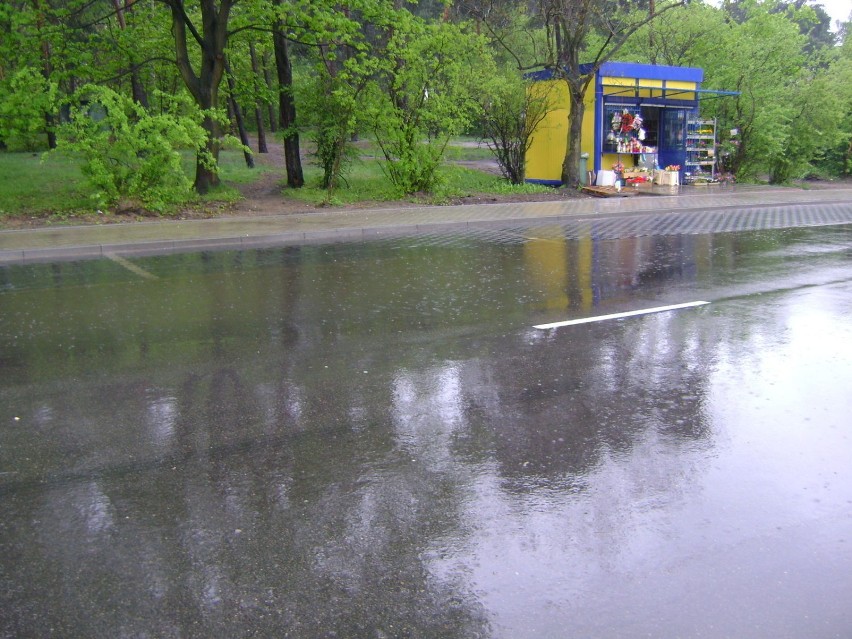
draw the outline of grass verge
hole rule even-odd
[[[90,196],[92,190],[80,168],[81,162],[75,157],[58,153],[46,154],[42,152],[2,152],[0,156],[0,174],[3,178],[0,182],[0,219],[5,216],[16,215],[50,216],[59,220],[96,212],[96,206]],[[223,151],[220,156],[220,168],[223,185],[200,197],[190,193],[183,205],[189,206],[208,203],[226,204],[238,201],[241,196],[234,184],[249,183],[258,179],[263,173],[275,171],[274,167],[259,165],[254,169],[247,168],[242,153],[237,151]],[[193,153],[184,153],[183,165],[187,175],[193,176],[195,168],[195,159]]]
[[[0,173],[3,177],[0,181],[0,216],[50,212],[92,211],[93,205],[85,187],[85,180],[77,160],[68,156],[54,155],[44,161],[41,153],[19,152],[15,153],[0,153]]]
[[[328,205],[335,206],[363,202],[383,202],[401,199],[434,204],[440,204],[452,199],[479,194],[526,194],[551,192],[550,188],[534,184],[511,185],[503,178],[487,172],[451,164],[440,167],[438,185],[433,193],[403,194],[392,185],[382,170],[380,161],[363,159],[356,162],[340,187],[330,192],[319,187],[321,174],[317,168],[309,166],[305,169],[306,185],[301,189],[284,191],[285,196],[315,205]]]
[[[79,161],[73,157],[56,154],[45,156],[40,153],[6,152],[0,154],[0,203],[0,219],[6,216],[32,216],[61,221],[95,213],[96,208],[89,196],[91,190],[81,170]],[[440,204],[456,198],[481,194],[523,194],[547,192],[549,188],[533,185],[512,186],[499,176],[450,163],[440,167],[438,185],[434,192],[409,195],[402,194],[390,182],[382,170],[380,160],[362,159],[355,162],[345,179],[332,193],[320,187],[320,170],[309,163],[305,163],[306,186],[300,190],[284,189],[282,196],[315,205],[348,205],[360,202],[389,202],[403,199],[425,203]],[[241,151],[223,150],[220,156],[221,186],[202,197],[190,195],[182,206],[191,207],[234,203],[242,197],[235,185],[252,183],[270,172],[283,175],[283,168],[258,162],[254,169],[247,168]],[[486,149],[450,146],[450,157],[481,158]],[[194,156],[190,153],[184,153],[184,168],[190,177],[194,172]]]

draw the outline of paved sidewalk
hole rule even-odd
[[[98,258],[107,255],[140,255],[198,250],[254,248],[273,245],[353,240],[500,224],[531,222],[537,220],[557,221],[606,218],[702,211],[706,212],[821,204],[847,205],[852,212],[852,189],[802,190],[791,188],[737,186],[691,191],[684,189],[680,195],[641,196],[603,199],[580,199],[568,201],[327,211],[310,212],[301,214],[218,218],[207,220],[145,222],[133,224],[53,227],[30,230],[0,231],[0,265],[61,260]]]

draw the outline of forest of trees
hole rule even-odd
[[[779,184],[811,174],[840,176],[852,173],[852,48],[848,23],[834,25],[820,4],[801,0],[725,0],[718,6],[694,0],[445,0],[0,0],[0,151],[63,149],[84,159],[86,176],[110,199],[142,193],[165,201],[191,188],[202,194],[218,183],[217,158],[222,144],[237,144],[251,164],[248,139],[261,154],[272,134],[284,144],[287,184],[296,189],[304,184],[301,146],[308,140],[326,188],[339,187],[353,154],[353,140],[362,134],[376,141],[388,179],[403,192],[429,191],[449,139],[461,134],[477,135],[492,141],[508,178],[522,180],[524,139],[544,105],[532,103],[524,88],[524,73],[549,66],[567,83],[573,103],[580,104],[591,75],[580,73],[580,63],[599,65],[608,60],[702,67],[705,71],[704,88],[738,91],[738,96],[704,101],[701,115],[719,118],[720,142],[730,170],[743,180],[763,178]],[[181,169],[177,149],[194,150],[197,159],[194,182]],[[562,180],[576,185],[576,143],[566,157]],[[519,164],[512,173],[504,164],[513,156]]]

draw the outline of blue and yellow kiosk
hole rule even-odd
[[[683,172],[689,158],[687,140],[690,123],[698,122],[698,105],[701,94],[732,95],[736,93],[702,89],[703,70],[699,68],[649,65],[635,63],[609,62],[603,64],[595,74],[592,85],[586,93],[585,114],[582,126],[581,152],[589,158],[587,168],[596,172],[610,171],[619,164],[627,171],[643,169],[647,172],[677,164]],[[526,158],[526,181],[556,186],[561,185],[561,169],[567,147],[569,98],[566,83],[558,79],[552,70],[544,70],[526,76],[534,82],[531,89],[540,94],[547,93],[551,109],[535,131]],[[707,158],[708,149],[702,155]]]

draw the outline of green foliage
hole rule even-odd
[[[31,67],[23,67],[14,73],[8,81],[0,83],[0,140],[5,140],[10,149],[33,150],[44,147],[46,143],[45,133],[53,128],[48,123],[48,115],[56,112],[58,97],[58,87],[56,83],[46,79],[40,71]]]
[[[483,3],[463,0],[454,4],[463,7],[463,13],[475,18],[481,30],[485,30],[492,46],[494,59],[498,68],[506,72],[532,68],[551,58],[549,31],[543,27],[543,17],[537,12],[534,4],[507,1]]]
[[[306,116],[304,120],[310,128],[310,135],[315,147],[314,156],[316,163],[323,171],[322,186],[330,192],[337,188],[341,181],[345,182],[353,161],[357,158],[357,152],[351,144],[352,136],[357,129],[356,113],[358,106],[357,98],[363,85],[358,73],[339,73],[333,76],[326,72],[323,67],[319,67],[317,75],[312,80],[305,83],[305,89],[302,93],[302,108]],[[353,79],[357,82],[354,86],[349,81]]]
[[[822,90],[810,91],[816,76],[803,52],[807,39],[799,33],[799,27],[784,14],[771,12],[765,4],[749,3],[742,8],[748,13],[744,22],[728,21],[722,31],[717,33],[719,46],[706,52],[705,63],[709,86],[733,89],[742,92],[736,98],[720,100],[714,106],[723,132],[734,128],[739,131],[739,139],[731,157],[731,166],[738,179],[753,179],[768,174],[773,181],[784,181],[802,172],[812,158],[812,154],[819,144],[813,144],[826,124],[808,113],[810,109],[830,109],[828,105],[820,104],[821,98],[831,97]]]
[[[314,45],[311,62],[304,80],[296,85],[296,95],[300,114],[300,125],[309,129],[315,150],[313,157],[323,171],[322,183],[329,199],[340,182],[344,182],[357,155],[351,143],[352,138],[362,125],[358,116],[364,112],[364,89],[383,64],[383,34],[392,28],[396,12],[387,0],[347,0],[341,3],[324,0],[297,0],[279,6],[282,18],[292,27],[295,37],[301,42]]]
[[[482,88],[481,80],[489,71],[490,58],[483,39],[468,31],[464,26],[448,24],[426,24],[410,16],[399,20],[387,45],[386,63],[378,80],[371,84],[368,91],[367,116],[385,160],[383,167],[389,180],[402,191],[408,193],[433,191],[439,184],[440,176],[437,170],[450,137],[465,132],[473,124],[480,108],[477,98]]]
[[[807,42],[805,46],[805,52],[809,55],[816,55],[821,51],[830,50],[837,42],[836,35],[831,32],[831,18],[821,4],[809,5],[796,0],[792,2],[779,2],[777,11],[784,12],[787,18],[798,25],[801,34],[807,38]]]
[[[322,187],[329,191],[335,190],[341,181],[345,182],[354,161],[357,157],[357,150],[348,143],[349,132],[337,121],[327,119],[313,130],[312,135],[316,150],[314,154],[318,164],[323,169]]]
[[[703,87],[739,91],[739,96],[705,101],[702,105],[702,115],[719,119],[721,157],[740,180],[751,180],[770,172],[777,180],[801,170],[802,159],[806,166],[809,157],[803,145],[794,149],[806,129],[800,117],[802,104],[810,99],[806,93],[806,86],[813,78],[803,52],[807,38],[799,34],[799,27],[786,13],[774,10],[775,5],[749,1],[728,3],[721,10],[702,3],[692,3],[682,10],[669,12],[638,33],[625,49],[643,62],[650,60],[667,64],[702,67],[706,73]],[[740,134],[732,139],[728,133],[735,129]]]
[[[708,102],[704,114],[720,118],[721,143],[739,179],[757,179],[767,174],[772,182],[785,182],[810,172],[814,164],[825,164],[838,155],[835,149],[842,145],[843,115],[843,96],[848,95],[838,65],[830,61],[835,55],[825,33],[825,15],[806,6],[797,9],[791,4],[740,2],[726,5],[727,11],[703,5],[692,5],[682,13],[683,22],[661,31],[660,47],[667,51],[679,51],[679,57],[665,61],[704,67],[706,75],[705,87],[740,90],[741,96]],[[735,128],[741,133],[737,140],[727,139],[725,134]]]
[[[619,55],[620,60],[678,66],[706,67],[708,60],[716,58],[715,51],[729,26],[724,11],[702,2],[691,2],[681,9],[664,13],[638,31],[626,44]]]
[[[249,41],[233,38],[229,40],[228,55],[232,79],[235,85],[233,93],[229,88],[223,86],[229,96],[234,97],[239,104],[249,106],[260,102],[264,105],[277,103],[277,95],[266,83],[263,77],[255,73],[251,64]],[[257,59],[262,61],[265,47],[260,46],[255,45]],[[256,37],[254,32],[248,32],[250,38]],[[250,44],[255,44],[253,40]]]
[[[336,191],[332,198],[322,186],[318,169],[313,169],[308,173],[306,186],[298,190],[287,191],[288,196],[316,205],[340,205],[358,202],[381,202],[398,200],[401,194],[395,186],[389,183],[379,162],[368,160],[355,164],[347,180],[348,188]],[[527,194],[549,192],[550,188],[531,184],[513,185],[497,175],[456,165],[443,165],[436,170],[439,174],[438,185],[434,191],[428,194],[418,193],[418,201],[434,204],[444,203],[453,198],[492,193],[497,194]]]
[[[295,37],[301,42],[314,44],[315,64],[310,68],[313,78],[304,79],[298,95],[303,126],[308,126],[316,149],[315,158],[323,170],[323,183],[330,191],[346,176],[352,157],[350,141],[354,133],[367,129],[373,133],[385,161],[382,165],[386,175],[399,192],[430,191],[437,187],[444,148],[450,136],[465,132],[474,121],[477,107],[475,85],[483,70],[493,66],[485,42],[463,26],[446,23],[431,23],[388,0],[301,1],[286,3],[282,10],[288,24],[296,24]]]
[[[6,152],[0,153],[0,175],[5,176],[0,182],[0,217],[7,215],[52,215],[54,219],[72,219],[78,213],[92,213],[99,205],[90,197],[91,186],[82,169],[84,163],[79,154],[67,154],[56,150],[45,157],[38,153]],[[273,167],[262,166],[255,170],[247,170],[241,150],[224,150],[220,157],[220,171],[224,185],[212,190],[201,201],[234,203],[242,196],[230,185],[253,182],[264,173],[277,170]],[[188,175],[194,170],[195,156],[192,150],[181,151],[184,172]],[[376,168],[376,175],[381,172]]]
[[[702,3],[690,3],[685,9],[667,13],[641,32],[625,48],[626,58],[676,65],[703,67],[705,74],[704,88],[731,89],[742,92],[739,96],[705,101],[702,105],[703,116],[718,117],[722,157],[741,181],[769,178],[772,182],[785,182],[810,172],[813,164],[832,165],[836,173],[842,165],[844,142],[850,139],[843,134],[848,106],[848,80],[843,80],[842,64],[834,60],[837,52],[831,49],[831,36],[827,32],[824,11],[796,3],[742,1],[724,3],[721,9]],[[734,139],[728,135],[733,128],[740,133]]]
[[[781,152],[773,156],[769,163],[770,181],[774,183],[785,183],[795,178],[804,177],[810,170],[812,161],[821,159],[824,149],[830,146],[841,122],[841,96],[826,72],[817,72],[808,84],[801,83],[792,88],[786,116],[783,123],[782,142]]]
[[[838,119],[836,128],[826,133],[824,150],[822,156],[817,159],[816,163],[817,168],[835,175],[852,175],[852,39],[847,32],[845,42],[838,52],[837,58],[831,65],[826,74],[831,85],[830,89],[837,99],[836,115]]]
[[[476,133],[488,138],[510,181],[522,181],[523,122],[529,122],[530,107],[521,100],[517,69],[547,62],[556,65],[556,45],[563,47],[559,66],[605,58],[647,15],[646,3],[566,3],[458,2],[446,11],[435,1],[416,4],[391,0],[250,0],[234,4],[230,17],[227,55],[236,82],[234,94],[242,106],[276,104],[278,86],[268,86],[251,67],[249,44],[271,65],[270,25],[279,20],[290,39],[298,117],[296,128],[311,138],[327,199],[347,200],[344,190],[358,190],[363,167],[354,163],[353,133],[376,135],[385,192],[443,192],[454,179],[442,168],[455,135]],[[171,11],[165,2],[122,3],[124,10],[92,0],[63,0],[56,2],[0,2],[0,138],[10,149],[42,149],[72,89],[85,82],[108,87],[126,97],[141,84],[150,109],[143,113],[122,102],[100,124],[78,114],[64,134],[64,145],[73,144],[86,155],[86,171],[97,187],[99,205],[121,198],[141,199],[158,208],[185,197],[186,177],[176,171],[172,151],[195,152],[199,131],[188,124],[197,117],[197,109],[175,108],[170,97],[181,90],[184,80],[177,69]],[[703,115],[718,118],[723,144],[740,179],[790,180],[816,168],[836,174],[852,170],[852,67],[848,31],[842,31],[843,46],[833,46],[824,11],[800,0],[728,0],[722,3],[689,2],[685,7],[663,12],[675,0],[658,0],[656,20],[638,30],[613,59],[703,67],[706,88],[740,90],[740,97],[702,101]],[[189,43],[188,61],[198,74],[203,50]],[[185,2],[186,14],[201,27],[199,2]],[[477,16],[477,29],[453,19]],[[498,121],[503,132],[514,126],[511,137],[487,128]],[[741,131],[735,143],[724,136],[732,129]],[[124,114],[125,125],[114,120],[116,111]]]
[[[441,165],[447,137],[442,141],[423,141],[421,131],[405,121],[391,124],[385,123],[386,128],[381,134],[380,142],[382,151],[387,161],[382,167],[389,180],[403,193],[430,192],[436,190],[440,184],[440,175],[437,169]]]
[[[497,160],[504,177],[512,184],[523,184],[525,177],[525,164],[526,154],[532,142],[533,133],[551,109],[549,95],[532,92],[530,87],[515,75],[494,76],[488,84],[482,94],[480,101],[482,111],[481,128],[489,148]]]
[[[156,115],[146,111],[130,99],[107,88],[88,85],[78,92],[70,123],[59,129],[59,149],[80,153],[84,159],[83,171],[96,191],[92,196],[100,206],[109,206],[122,199],[138,200],[153,210],[163,210],[169,206],[192,199],[191,183],[183,169],[179,149],[188,148],[201,153],[207,142],[206,132],[200,125],[201,114],[196,111],[193,116],[180,114],[179,107],[190,108],[175,102],[169,112]]]

